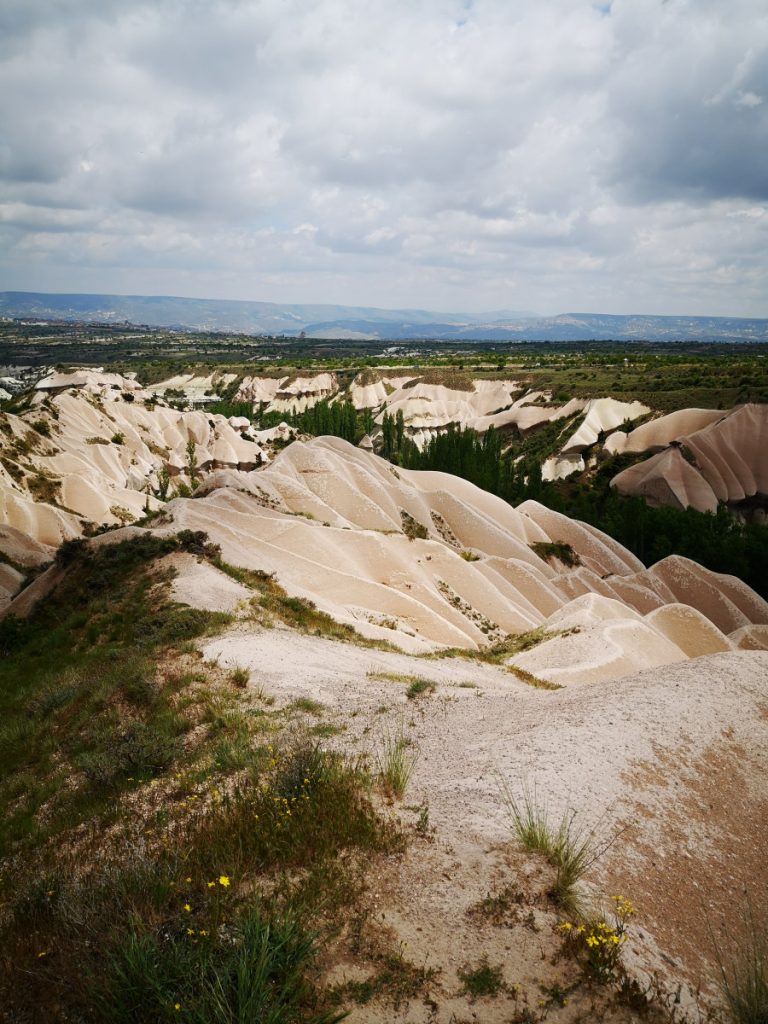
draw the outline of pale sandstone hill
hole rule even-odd
[[[8,534],[9,528],[28,537],[27,549],[45,559],[64,540],[80,535],[87,525],[113,525],[134,520],[162,505],[155,495],[163,490],[160,474],[165,471],[171,479],[167,486],[171,494],[179,483],[189,483],[191,469],[198,476],[220,466],[248,472],[264,460],[262,449],[253,439],[246,438],[223,417],[199,412],[180,412],[147,402],[148,394],[132,379],[87,370],[69,374],[53,374],[38,383],[30,409],[20,416],[3,414],[0,425],[0,500],[0,549],[15,561],[23,561],[9,549],[18,547],[17,536]]]
[[[365,635],[389,640],[412,652],[448,645],[475,649],[503,635],[544,627],[553,637],[513,660],[517,666],[554,683],[576,683],[620,676],[642,668],[685,660],[697,652],[732,650],[728,634],[746,626],[768,624],[768,605],[740,581],[715,574],[674,555],[649,570],[611,538],[530,501],[516,509],[465,481],[442,474],[403,471],[334,437],[292,444],[266,469],[244,476],[221,470],[210,475],[195,500],[179,499],[165,507],[173,521],[157,529],[168,533],[184,528],[207,531],[231,564],[274,573],[289,593],[308,598],[339,620],[352,624]],[[569,543],[583,563],[576,570],[543,561],[528,545],[544,540]],[[415,524],[426,539],[407,539]],[[472,551],[474,562],[460,555]]]
[[[768,405],[745,405],[725,414],[719,413],[707,424],[689,433],[681,433],[669,441],[673,445],[615,476],[612,483],[622,495],[641,495],[652,505],[668,504],[680,508],[689,506],[702,511],[715,511],[719,502],[736,503],[755,496],[768,497]],[[656,421],[659,425],[655,434],[651,429],[655,424],[648,424],[629,435],[624,451],[652,450],[676,427],[690,426],[695,418],[702,420],[716,415],[711,411],[691,410],[697,417],[679,415],[674,424]],[[648,444],[648,449],[638,448],[639,444]]]
[[[414,652],[444,645],[476,649],[502,637],[542,627],[558,635],[516,659],[517,665],[554,683],[588,681],[687,658],[697,651],[728,650],[733,646],[727,635],[744,627],[768,624],[768,605],[739,581],[714,574],[684,559],[670,557],[649,570],[610,537],[533,502],[525,502],[517,508],[465,481],[442,473],[403,471],[335,437],[293,443],[266,468],[250,472],[262,453],[222,418],[146,406],[138,384],[126,392],[121,381],[81,379],[77,389],[58,379],[48,382],[49,402],[40,399],[25,420],[9,416],[10,445],[17,436],[27,443],[29,466],[43,467],[50,481],[60,481],[57,503],[35,502],[24,485],[10,476],[2,491],[7,523],[18,532],[0,540],[12,546],[26,532],[47,556],[62,539],[83,533],[85,521],[113,523],[139,517],[144,509],[162,506],[152,494],[160,466],[182,473],[193,440],[196,468],[202,480],[194,499],[178,498],[164,506],[167,533],[186,528],[205,530],[232,564],[275,573],[283,586],[372,637],[384,638]],[[537,542],[569,543],[581,562],[575,569],[542,560],[530,547]],[[29,430],[30,416],[43,416],[50,425],[49,438]],[[9,597],[19,584],[19,573],[6,572],[0,586]],[[699,615],[653,614],[667,605],[692,607]],[[486,408],[497,400],[492,389],[486,389]],[[749,635],[752,646],[760,644],[760,632]]]

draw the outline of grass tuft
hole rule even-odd
[[[768,1020],[768,930],[757,921],[751,903],[747,904],[742,916],[741,941],[732,941],[730,955],[724,954],[710,926],[710,932],[719,969],[719,986],[723,1002],[731,1024],[766,1024]]]
[[[411,741],[405,734],[402,722],[395,731],[387,729],[382,738],[381,743],[376,755],[379,782],[386,795],[399,799],[403,797],[418,759],[418,752],[413,746]]]
[[[535,791],[524,788],[522,799],[517,799],[512,793],[506,781],[501,779],[502,797],[511,817],[514,833],[525,850],[542,854],[557,871],[549,894],[554,903],[567,912],[577,915],[584,913],[584,900],[577,887],[593,864],[602,856],[619,835],[615,833],[605,841],[598,842],[595,829],[585,830],[576,823],[576,812],[566,809],[560,818],[553,821],[546,805],[538,803]]]
[[[487,956],[482,958],[478,965],[474,967],[467,965],[456,973],[462,983],[462,993],[468,996],[471,1001],[480,998],[494,998],[506,989],[502,965],[490,966]]]

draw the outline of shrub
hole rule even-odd
[[[487,957],[483,957],[477,967],[466,966],[457,972],[459,978],[462,983],[462,992],[470,997],[471,1001],[483,997],[495,997],[506,988],[503,978],[503,969],[501,965],[495,966],[490,965]]]
[[[556,542],[538,542],[532,543],[528,546],[543,560],[548,562],[552,559],[556,559],[565,565],[572,568],[579,567],[582,563],[580,557],[570,544],[560,541]]]
[[[410,541],[417,539],[427,539],[429,536],[429,531],[423,524],[419,522],[406,511],[401,509],[400,512],[402,528],[403,532]]]

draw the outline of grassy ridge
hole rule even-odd
[[[373,852],[398,847],[399,833],[376,815],[368,797],[370,780],[366,769],[320,747],[316,737],[243,689],[243,673],[201,663],[192,639],[222,627],[230,616],[179,607],[168,596],[172,570],[158,566],[158,557],[181,550],[216,558],[204,535],[185,531],[173,538],[146,536],[92,550],[76,542],[59,553],[68,574],[27,620],[6,619],[0,626],[0,708],[4,725],[0,745],[0,799],[5,810],[0,837],[0,996],[8,1012],[33,1021],[229,1021],[250,1019],[280,1024],[327,1024],[341,1018],[314,984],[312,969],[319,937],[332,929],[362,883],[364,859]]]

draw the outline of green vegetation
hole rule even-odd
[[[436,689],[436,684],[429,680],[416,678],[409,686],[405,694],[409,700],[414,700],[420,697],[430,695],[434,693]]]
[[[513,829],[518,841],[525,850],[541,853],[556,870],[555,878],[549,894],[556,905],[571,913],[579,913],[583,908],[583,901],[578,886],[586,873],[607,848],[607,844],[597,845],[594,830],[586,831],[576,825],[574,812],[565,810],[558,821],[553,822],[546,806],[539,805],[535,794],[526,789],[521,800],[514,796],[506,782],[502,781],[502,797],[511,817]]]
[[[562,542],[535,542],[528,545],[536,554],[545,561],[552,559],[557,560],[569,567],[577,567],[581,565],[581,560],[578,554],[569,543]]]
[[[768,930],[763,923],[757,920],[751,904],[747,903],[742,920],[741,935],[735,939],[729,936],[727,954],[723,950],[710,927],[710,932],[719,969],[719,986],[723,1002],[731,1024],[765,1024],[768,1019]]]
[[[370,854],[400,849],[399,831],[376,814],[367,797],[371,781],[365,768],[319,746],[318,738],[265,707],[260,695],[243,689],[247,672],[202,663],[191,641],[228,623],[229,616],[178,606],[169,597],[172,572],[158,568],[157,559],[178,549],[215,560],[218,554],[203,534],[184,530],[175,537],[144,536],[91,550],[80,540],[62,545],[55,562],[66,574],[27,619],[7,618],[0,623],[0,799],[6,811],[0,826],[0,870],[4,897],[0,917],[0,999],[12,1019],[150,1024],[175,1018],[203,1022],[253,1019],[278,1024],[329,1024],[342,1018],[314,982],[314,959],[356,898]]]
[[[349,999],[360,1005],[364,1005],[376,998],[385,1000],[396,1010],[409,1000],[425,993],[436,972],[432,968],[420,967],[408,961],[401,950],[397,953],[385,953],[379,956],[380,967],[374,974],[362,981],[352,981],[338,987],[334,993],[336,1000]]]
[[[395,730],[386,729],[381,739],[376,754],[379,781],[382,789],[387,797],[401,799],[405,792],[418,759],[418,751],[413,747],[412,742],[406,735],[402,722]]]
[[[462,993],[468,995],[471,1001],[479,998],[488,997],[492,998],[497,996],[506,989],[503,976],[503,969],[502,965],[490,966],[487,957],[483,957],[477,966],[467,965],[456,973],[462,983]]]
[[[328,614],[318,610],[313,602],[306,599],[289,596],[277,582],[274,573],[245,569],[231,565],[216,555],[212,560],[213,565],[255,593],[250,603],[252,619],[267,627],[273,625],[276,620],[299,631],[382,650],[396,650],[392,645],[383,641],[364,638],[351,626],[337,622]]]
[[[400,514],[403,532],[410,541],[417,539],[428,539],[429,535],[429,531],[423,524],[419,522],[405,510],[401,509]]]

